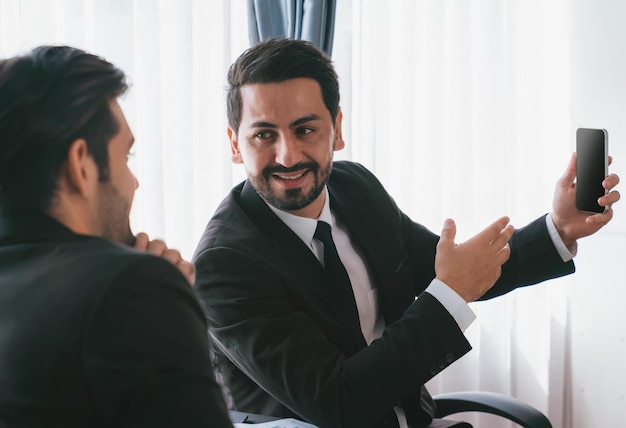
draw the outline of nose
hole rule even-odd
[[[291,167],[301,161],[302,155],[300,145],[296,138],[290,134],[281,134],[275,143],[275,160],[277,163],[286,167]]]

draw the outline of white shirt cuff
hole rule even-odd
[[[550,215],[546,215],[546,225],[550,236],[554,244],[557,251],[565,263],[571,260],[577,255],[577,241],[569,247],[565,245],[556,228],[552,219],[551,213]]]
[[[465,300],[446,284],[438,279],[433,279],[432,281],[425,291],[437,299],[452,316],[463,333],[476,318],[476,316]]]

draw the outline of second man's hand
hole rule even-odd
[[[462,244],[456,245],[454,241],[456,234],[456,225],[452,219],[447,219],[444,224],[440,240],[437,246],[435,261],[436,278],[440,280],[451,288],[467,302],[476,300],[486,293],[495,283],[501,275],[501,267],[508,259],[510,255],[510,250],[508,243],[514,231],[508,217],[501,217],[479,233]]]
[[[195,284],[195,267],[191,262],[184,260],[178,250],[168,248],[165,242],[159,239],[151,240],[146,233],[140,232],[135,237],[135,241],[134,248],[163,258],[169,261],[178,268],[192,286]]]

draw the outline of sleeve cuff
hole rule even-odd
[[[565,263],[571,260],[576,256],[577,250],[577,244],[576,242],[569,247],[566,246],[562,240],[553,222],[551,214],[546,215],[546,225],[550,236],[554,244],[557,251]]]
[[[463,333],[476,318],[476,316],[465,300],[447,285],[443,282],[434,278],[425,291],[430,294],[441,303],[454,319]]]

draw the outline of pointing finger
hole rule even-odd
[[[498,219],[491,224],[476,236],[486,243],[490,243],[497,239],[505,228],[506,228],[509,222],[509,218],[505,216]]]

